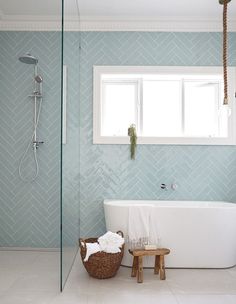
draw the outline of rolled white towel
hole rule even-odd
[[[120,249],[124,243],[124,238],[122,238],[119,234],[108,231],[107,233],[106,233],[102,236],[98,238],[98,242],[102,251],[109,253],[117,253],[122,251]]]
[[[101,251],[100,246],[97,242],[95,243],[87,243],[86,246],[87,250],[86,251],[86,255],[84,259],[84,260],[86,263],[91,255]]]

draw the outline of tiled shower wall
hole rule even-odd
[[[60,108],[61,98],[61,33],[57,32],[0,32],[0,246],[27,247],[59,247],[60,209],[60,152],[61,112]],[[65,34],[64,62],[68,67],[67,108],[67,144],[63,146],[63,240],[63,244],[69,246],[78,238],[78,209],[78,185],[79,163],[79,118],[78,106],[79,104],[78,91],[79,80],[78,39],[70,33]],[[29,65],[19,62],[18,57],[28,52],[35,56],[39,59],[39,73],[43,78],[43,103],[38,128],[38,137],[45,142],[38,150],[39,175],[35,182],[26,183],[19,179],[18,168],[20,160],[31,138],[33,123],[33,101],[27,96],[33,92],[33,75],[34,69],[33,65]],[[23,174],[34,174],[34,166],[31,149],[22,168]]]
[[[60,54],[61,50],[59,34],[54,32],[0,32],[0,151],[0,246],[41,247],[59,247],[59,197],[60,145]],[[33,77],[34,69],[33,65],[20,63],[18,57],[28,52],[35,56],[39,59],[39,72],[43,79],[43,103],[38,128],[38,137],[45,142],[38,150],[38,158],[40,170],[39,175],[35,182],[24,182],[19,179],[18,168],[20,160],[32,136],[33,124],[33,100],[27,96],[33,92]],[[23,166],[23,174],[34,174],[33,154],[31,149]]]
[[[102,201],[107,198],[134,199],[159,199],[226,200],[236,202],[236,147],[216,146],[176,146],[138,145],[136,161],[129,160],[129,147],[125,145],[92,145],[92,65],[193,65],[216,66],[221,65],[221,33],[165,33],[143,32],[83,32],[82,37],[81,66],[76,65],[78,58],[71,57],[71,63],[80,73],[81,80],[79,89],[76,73],[73,74],[73,98],[70,107],[74,109],[73,102],[78,102],[78,90],[80,90],[80,116],[76,112],[70,119],[71,127],[75,132],[71,139],[80,144],[80,153],[78,157],[80,164],[81,236],[95,236],[105,232],[105,225]],[[59,62],[60,46],[58,33],[44,32],[27,33],[21,32],[0,32],[0,98],[1,102],[0,117],[0,246],[20,246],[53,247],[58,245],[59,199],[59,170],[60,162],[59,155],[60,131],[60,89],[59,85],[60,67]],[[19,62],[16,57],[28,51],[39,57],[40,72],[44,78],[44,88],[45,94],[39,128],[39,135],[45,142],[39,153],[40,175],[36,183],[26,184],[18,179],[17,166],[30,136],[32,128],[32,105],[27,96],[32,89],[32,68]],[[231,66],[236,66],[236,33],[229,36],[229,62]],[[79,170],[73,164],[76,150],[71,150],[71,166],[66,166],[72,168],[73,182],[70,189],[77,189]],[[74,32],[67,36],[66,44],[71,51],[75,51],[78,33]],[[177,191],[161,191],[160,183],[171,183],[178,183]],[[68,204],[67,209],[68,214],[74,215],[73,207]],[[80,135],[77,133],[80,120]]]

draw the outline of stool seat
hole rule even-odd
[[[164,256],[170,253],[170,250],[166,248],[158,248],[154,250],[137,249],[131,250],[129,250],[129,254],[133,255],[133,263],[132,268],[131,277],[136,277],[137,275],[137,282],[142,284],[143,280],[143,257],[146,256],[155,256],[154,274],[159,274],[159,270],[160,272],[160,277],[161,281],[166,279],[165,269]]]

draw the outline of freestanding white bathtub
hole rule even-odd
[[[105,217],[107,230],[114,231],[122,230],[126,236],[127,235],[129,212],[129,206],[154,206],[156,220],[158,224],[158,233],[160,237],[161,247],[168,247],[171,251],[170,255],[166,256],[166,267],[189,268],[227,268],[236,265],[236,204],[227,202],[207,201],[155,201],[133,200],[104,200]],[[127,250],[127,245],[126,250],[122,264],[126,266],[131,266],[131,257]],[[143,265],[147,267],[153,267],[154,260],[149,260]]]

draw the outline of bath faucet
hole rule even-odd
[[[168,189],[167,185],[163,183],[162,183],[160,187],[162,187],[160,188],[167,191]]]
[[[162,183],[160,187],[162,187],[160,188],[167,191],[169,189],[167,185],[164,183]],[[176,190],[178,187],[178,185],[174,183],[173,182],[170,186],[170,187],[172,190]]]

